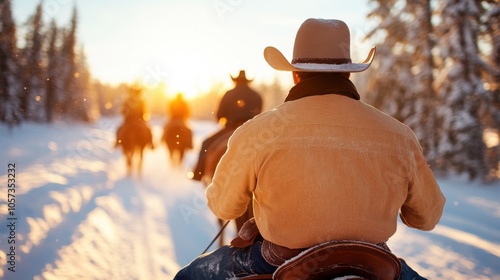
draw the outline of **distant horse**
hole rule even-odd
[[[164,133],[163,131],[162,141],[166,143],[169,153],[171,161],[175,166],[180,166],[184,158],[185,151],[193,148],[192,138],[192,131],[184,121],[176,119],[171,119],[164,127]]]
[[[138,161],[137,168],[139,176],[142,172],[143,150],[148,146],[152,149],[154,149],[151,130],[148,126],[144,121],[136,120],[138,121],[126,122],[118,128],[116,138],[116,147],[121,146],[126,159],[127,173],[128,176],[132,175],[133,165],[135,156],[138,156]]]
[[[234,130],[229,130],[212,143],[207,150],[206,155],[206,160],[204,173],[202,181],[207,187],[211,182],[216,168],[221,158],[227,150],[227,143],[230,137],[234,131]],[[248,205],[247,211],[241,216],[235,219],[237,231],[239,231],[243,224],[248,220],[253,217],[253,210],[251,201]],[[219,241],[219,246],[224,246],[224,240],[223,233],[221,233]],[[219,223],[221,227],[224,225],[225,221],[219,219]]]

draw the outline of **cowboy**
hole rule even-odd
[[[182,93],[178,93],[175,98],[176,99],[172,100],[168,107],[168,114],[171,120],[176,120],[185,121],[189,118],[190,114],[190,109],[188,104],[184,98]]]
[[[144,121],[145,104],[142,98],[142,89],[137,86],[132,86],[129,90],[129,94],[127,100],[123,104],[121,109],[121,113],[124,118],[124,122],[140,121]]]
[[[234,83],[235,87],[225,93],[220,102],[216,116],[218,121],[223,123],[224,127],[220,130],[205,140],[202,144],[196,166],[194,169],[192,179],[200,181],[203,178],[205,167],[206,154],[212,144],[223,135],[226,133],[231,132],[248,120],[259,114],[262,109],[262,99],[259,93],[249,87],[249,84],[252,80],[247,79],[245,71],[241,70],[236,78],[231,76]]]
[[[145,103],[142,97],[142,89],[138,86],[134,85],[129,88],[128,97],[122,105],[120,113],[122,114],[123,118],[123,123],[119,127],[116,134],[121,134],[120,130],[121,131],[126,124],[137,123],[145,123],[144,117],[145,111]],[[121,140],[117,138],[115,143],[115,147],[121,146]]]
[[[252,119],[236,130],[229,141],[227,151],[219,163],[212,182],[206,191],[209,207],[218,218],[226,220],[233,219],[245,211],[248,201],[253,201],[254,221],[260,236],[247,246],[224,246],[208,254],[200,256],[179,272],[175,279],[226,279],[248,275],[272,273],[290,257],[316,245],[335,240],[356,240],[370,243],[388,250],[386,242],[396,231],[398,214],[407,226],[422,230],[432,230],[442,215],[445,199],[432,172],[426,162],[417,138],[408,126],[362,102],[355,86],[349,79],[350,73],[365,71],[370,65],[376,52],[373,47],[364,63],[352,63],[350,56],[350,36],[348,26],[341,20],[307,19],[297,31],[291,64],[276,48],[268,47],[264,50],[264,56],[269,65],[277,70],[291,71],[295,82],[283,104]],[[400,279],[423,279],[401,259]],[[286,258],[281,258],[272,247],[288,253]],[[245,225],[238,235],[245,238]]]

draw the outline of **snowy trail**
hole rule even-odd
[[[431,279],[500,279],[500,217],[500,189],[498,185],[488,186],[483,186],[475,182],[468,182],[463,178],[440,179],[440,184],[447,201],[441,221],[432,232],[417,231],[404,226],[400,222],[397,234],[390,239],[389,245],[397,255],[402,256],[420,273]]]
[[[95,127],[82,126],[67,133],[63,132],[70,126],[51,127],[51,135],[42,134],[43,129],[33,125],[28,130],[43,137],[36,138],[26,135],[18,135],[22,142],[10,142],[7,151],[8,161],[16,164],[17,189],[16,224],[16,260],[14,272],[8,270],[9,265],[5,265],[8,251],[3,243],[1,249],[2,271],[0,275],[7,279],[170,279],[182,264],[186,264],[203,249],[217,230],[215,220],[209,213],[204,201],[203,186],[185,178],[186,167],[176,169],[169,166],[166,149],[158,144],[155,151],[146,151],[143,177],[125,177],[124,163],[120,152],[112,150],[116,122],[99,124]],[[185,249],[194,253],[190,256],[184,252],[176,253],[173,241],[189,244]],[[197,154],[193,151],[188,154],[185,166],[192,164]],[[1,207],[1,220],[6,221],[7,208]],[[153,126],[155,135],[161,135],[159,123]],[[2,242],[8,239],[3,229],[0,235]],[[199,128],[202,138],[209,132]],[[0,200],[4,206],[7,198],[2,194]],[[8,181],[5,175],[1,177],[2,182]]]
[[[201,253],[219,230],[217,221],[206,206],[203,184],[186,179],[185,174],[195,163],[201,140],[217,128],[215,124],[208,122],[193,122],[195,148],[186,155],[184,166],[179,168],[172,167],[168,161],[166,149],[158,144],[162,120],[152,121],[157,149],[146,151],[143,176],[125,177],[125,166],[120,152],[113,149],[114,133],[118,123],[117,119],[104,119],[93,125],[80,125],[59,123],[55,125],[25,124],[10,135],[6,128],[0,126],[0,144],[4,149],[1,161],[0,182],[7,182],[7,163],[16,163],[16,227],[15,272],[9,271],[7,239],[9,235],[6,225],[9,214],[6,204],[7,198],[4,184],[0,190],[0,279],[172,279],[176,271]],[[500,184],[485,187],[458,177],[440,181],[447,200],[444,217],[434,231],[422,232],[410,229],[400,224],[397,233],[389,242],[390,248],[423,275],[431,279],[500,279]],[[229,238],[236,233],[232,227],[227,229]]]

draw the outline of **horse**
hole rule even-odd
[[[164,130],[162,138],[162,142],[166,142],[165,143],[169,151],[170,159],[174,166],[179,166],[183,162],[185,151],[193,148],[192,131],[184,121],[177,119],[172,119],[164,126]]]
[[[204,174],[202,178],[202,182],[207,186],[211,183],[216,167],[221,158],[227,150],[227,143],[230,137],[234,131],[234,129],[230,129],[219,137],[219,138],[212,143],[207,150],[205,157],[205,167]],[[245,222],[253,217],[253,211],[252,204],[251,201],[248,205],[247,210],[243,215],[235,219],[237,231],[239,231]],[[219,246],[224,246],[224,236],[222,231],[219,240]],[[219,219],[221,230],[225,223],[225,221]]]
[[[142,171],[143,151],[148,145],[151,149],[155,149],[152,140],[152,134],[151,130],[145,121],[139,120],[135,120],[137,121],[126,122],[121,125],[118,129],[116,135],[116,143],[115,147],[121,146],[126,160],[127,173],[128,177],[132,175],[133,165],[135,156],[138,156],[138,160],[137,169],[139,175],[141,175]]]

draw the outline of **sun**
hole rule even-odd
[[[204,58],[192,55],[178,54],[177,55],[173,55],[166,60],[167,67],[169,69],[165,80],[166,88],[166,94],[170,97],[174,97],[177,93],[181,93],[188,99],[192,99],[200,95],[207,93],[210,88],[212,83],[208,64]]]

